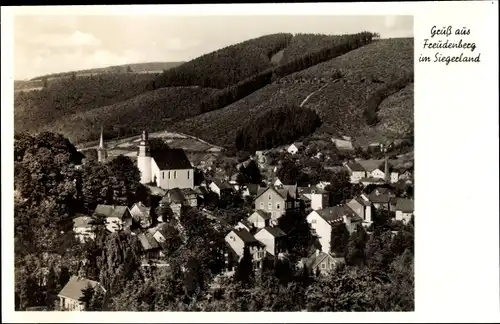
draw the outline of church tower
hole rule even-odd
[[[99,141],[98,156],[98,161],[104,163],[105,163],[107,159],[107,150],[104,143],[103,136],[103,129],[101,126],[100,143]]]
[[[144,184],[152,182],[151,157],[150,147],[148,139],[148,133],[145,131],[142,132],[141,140],[138,146],[137,165],[138,168],[141,173],[141,178],[140,182]]]

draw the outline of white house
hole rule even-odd
[[[152,183],[163,189],[182,188],[194,188],[194,170],[191,163],[182,149],[169,149],[161,151],[157,151],[151,152],[147,131],[143,131],[141,139],[138,146],[137,166],[141,174],[141,183],[145,184]]]
[[[414,201],[409,199],[399,198],[397,198],[396,203],[396,212],[395,219],[407,223],[410,221],[414,213]]]
[[[356,197],[348,201],[346,205],[350,207],[356,214],[357,215],[363,219],[362,225],[366,227],[368,227],[373,223],[372,214],[372,204],[368,199],[366,196],[362,195],[357,197]]]
[[[304,146],[303,143],[299,142],[294,142],[296,143],[293,143],[287,148],[287,152],[293,155],[299,152],[303,147]]]
[[[232,185],[225,181],[220,181],[216,179],[212,181],[211,181],[209,185],[209,189],[220,197],[225,195],[227,194],[231,194],[234,190]]]
[[[85,216],[78,216],[73,219],[73,230],[76,239],[83,243],[85,240],[90,239],[95,239],[95,234],[93,228],[93,221],[91,217]]]
[[[322,189],[321,189],[316,186],[310,186],[308,187],[302,187],[298,189],[300,194],[304,195],[306,198],[310,199],[311,203],[311,209],[314,210],[319,210],[328,207],[328,196],[326,192]]]
[[[362,165],[356,162],[352,163],[344,164],[350,174],[350,182],[353,183],[359,183],[362,179],[366,177],[366,171]]]
[[[112,232],[118,231],[131,226],[133,219],[127,206],[103,205],[98,205],[94,212],[94,217],[101,217],[105,218],[106,226],[107,230]]]
[[[307,258],[303,259],[299,265],[299,266],[303,266],[313,273],[318,273],[321,275],[326,275],[336,268],[339,264],[345,263],[345,259],[342,257],[335,257],[328,253],[322,252],[317,250]]]
[[[68,282],[63,288],[58,295],[59,301],[59,306],[62,310],[69,311],[84,311],[84,305],[78,300],[83,296],[83,292],[87,287],[91,287],[95,289],[101,289],[104,293],[105,290],[98,282],[84,278],[72,276]]]
[[[323,252],[330,253],[330,247],[332,226],[337,223],[344,222],[349,232],[351,233],[356,230],[357,226],[361,226],[362,219],[358,216],[347,206],[336,206],[313,211],[307,215],[307,221],[311,226],[321,245]]]
[[[248,223],[253,225],[252,226],[259,229],[270,225],[271,215],[271,214],[259,209],[252,213],[247,219]]]
[[[348,151],[353,151],[354,149],[352,142],[350,139],[345,139],[349,137],[345,137],[341,139],[339,138],[333,138],[331,139],[332,141],[339,150]]]
[[[139,224],[143,228],[147,228],[151,226],[152,220],[150,213],[151,212],[151,208],[146,206],[141,202],[137,203],[135,203],[130,210],[130,213],[135,222]]]
[[[272,227],[268,226],[260,229],[254,236],[254,237],[265,246],[268,253],[273,256],[277,256],[281,253],[284,253],[286,249],[286,234],[278,227]]]

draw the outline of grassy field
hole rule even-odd
[[[128,136],[135,134],[140,134],[144,129],[153,132],[163,130],[175,121],[192,116],[197,114],[197,103],[203,98],[217,90],[197,87],[170,87],[148,92],[124,101],[111,105],[97,108],[60,119],[49,125],[46,129],[52,131],[62,133],[74,143],[79,143],[93,140],[98,138],[101,125],[105,127],[107,137],[112,138]]]
[[[410,86],[384,100],[380,106],[378,115],[381,120],[376,126],[371,128],[365,125],[363,114],[366,104],[371,96],[400,78],[413,75],[413,38],[393,39],[380,40],[336,58],[288,76],[280,80],[275,84],[269,85],[222,109],[191,118],[173,125],[173,130],[194,135],[221,145],[232,146],[234,142],[237,129],[244,124],[245,117],[271,108],[286,102],[300,104],[310,93],[323,88],[308,99],[304,106],[315,110],[322,118],[323,124],[318,132],[328,132],[338,135],[347,135],[360,138],[362,142],[371,141],[368,137],[385,136],[395,132],[392,136],[400,136],[413,122],[412,112],[413,96]],[[339,80],[335,78],[339,72],[343,75]]]

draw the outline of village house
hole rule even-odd
[[[362,226],[369,227],[373,223],[372,214],[372,204],[365,195],[361,195],[348,201],[346,205],[352,209],[358,216],[362,218]]]
[[[285,150],[289,153],[293,155],[294,155],[304,148],[304,146],[302,142],[296,142],[294,143],[293,143]]]
[[[138,147],[137,166],[141,174],[141,178],[140,182],[144,184],[152,183],[157,186],[166,190],[174,188],[194,188],[194,170],[191,163],[182,149],[169,149],[161,151],[157,151],[151,152],[150,145],[148,139],[148,133],[143,131]]]
[[[240,220],[234,227],[234,229],[242,229],[246,230],[251,233],[255,231],[256,228],[253,223],[250,222],[246,219],[242,219],[244,220]]]
[[[278,188],[274,186],[270,186],[260,192],[257,196],[254,201],[254,208],[257,210],[261,210],[270,213],[272,222],[276,223],[279,218],[288,210],[296,209],[300,208],[300,201],[294,198],[295,195],[292,196],[288,190],[283,188]]]
[[[178,219],[180,218],[183,206],[190,206],[190,203],[194,203],[191,196],[191,201],[187,200],[182,190],[178,188],[175,188],[168,190],[166,194],[162,199],[158,205],[162,208],[170,207],[171,215]],[[159,215],[158,220],[160,222],[165,222],[166,220],[161,218],[161,215]],[[197,198],[195,198],[196,202],[197,204]]]
[[[366,171],[361,164],[360,164],[356,162],[352,163],[346,163],[345,166],[350,174],[350,180],[352,184],[358,183],[362,180],[360,179],[366,178]]]
[[[311,226],[313,233],[317,236],[320,243],[322,251],[326,253],[330,253],[330,247],[332,226],[337,223],[343,222],[350,233],[354,232],[358,227],[362,225],[362,219],[352,210],[348,206],[342,205],[344,206],[338,206],[330,207],[319,210],[315,210],[308,214],[307,221]]]
[[[314,274],[318,273],[321,275],[327,275],[339,265],[346,262],[343,257],[335,257],[328,253],[323,252],[319,250],[317,250],[307,258],[302,259],[298,266],[305,267]]]
[[[286,253],[286,235],[280,228],[275,226],[271,227],[272,226],[267,226],[257,231],[257,232],[254,236],[258,241],[265,245],[266,250],[270,255],[275,257],[282,253]]]
[[[106,228],[109,232],[113,232],[128,228],[132,225],[133,219],[129,209],[127,206],[103,205],[98,205],[95,210],[93,216],[95,218],[105,218]]]
[[[217,194],[221,199],[227,197],[231,196],[233,193],[233,187],[226,181],[221,181],[217,179],[214,179],[209,185],[209,189],[213,192]]]
[[[271,215],[271,214],[262,210],[256,210],[246,219],[250,225],[251,223],[253,227],[260,229],[270,225]]]
[[[321,181],[315,186],[323,190],[325,190],[326,187],[332,183],[325,181]]]
[[[322,189],[321,189],[316,186],[311,186],[307,187],[299,187],[298,190],[299,194],[303,194],[305,197],[309,198],[311,202],[310,206],[312,210],[317,210],[322,209],[328,207],[328,196],[326,192]]]
[[[161,248],[163,250],[165,250],[169,248],[166,244],[166,240],[169,236],[169,232],[173,230],[172,226],[165,223],[162,223],[155,227],[148,230],[147,232],[154,238]],[[160,253],[159,256],[162,256],[162,253]]]
[[[414,214],[414,201],[409,199],[401,198],[397,198],[396,200],[395,215],[395,219],[398,221],[402,221],[406,224],[409,222]]]
[[[225,240],[228,248],[226,254],[226,265],[228,271],[233,271],[243,256],[245,247],[247,247],[253,259],[254,269],[258,269],[262,268],[263,261],[266,256],[266,246],[260,242],[248,231],[244,229],[234,229],[226,235]]]
[[[373,190],[367,197],[368,199],[372,204],[375,209],[383,209],[391,211],[391,203],[396,196],[390,188],[378,187]]]
[[[81,215],[76,217],[73,220],[73,230],[76,239],[83,243],[90,238],[91,240],[95,239],[95,235],[93,225],[93,220],[92,218],[88,216]]]
[[[83,295],[83,291],[89,287],[96,289],[101,289],[104,293],[105,291],[104,289],[98,282],[77,276],[72,276],[63,288],[58,294],[59,304],[59,309],[66,311],[85,311],[85,306],[79,300]]]
[[[343,151],[354,151],[354,148],[350,137],[344,136],[342,137],[344,138],[333,138],[331,139],[334,144],[338,150]]]
[[[259,184],[248,184],[240,188],[241,190],[242,197],[246,198],[247,197],[254,197],[258,194]]]
[[[139,233],[137,236],[142,247],[143,251],[143,255],[144,261],[152,260],[157,259],[163,255],[162,253],[162,249],[160,245],[153,235],[149,232],[147,231],[143,233]]]
[[[197,207],[198,205],[198,196],[197,192],[193,189],[189,188],[182,188],[184,189],[180,189],[184,197],[186,205],[192,207]]]
[[[132,216],[133,220],[137,225],[138,223],[141,228],[148,228],[151,226],[152,222],[151,212],[151,208],[146,206],[141,202],[137,203],[135,203],[130,209],[130,213]]]

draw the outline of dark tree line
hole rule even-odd
[[[266,149],[290,143],[304,136],[308,135],[321,125],[321,121],[318,115],[312,110],[299,107],[295,105],[285,105],[287,106],[269,110],[262,114],[248,120],[244,126],[237,133],[235,145],[238,150],[252,151],[253,150]]]

